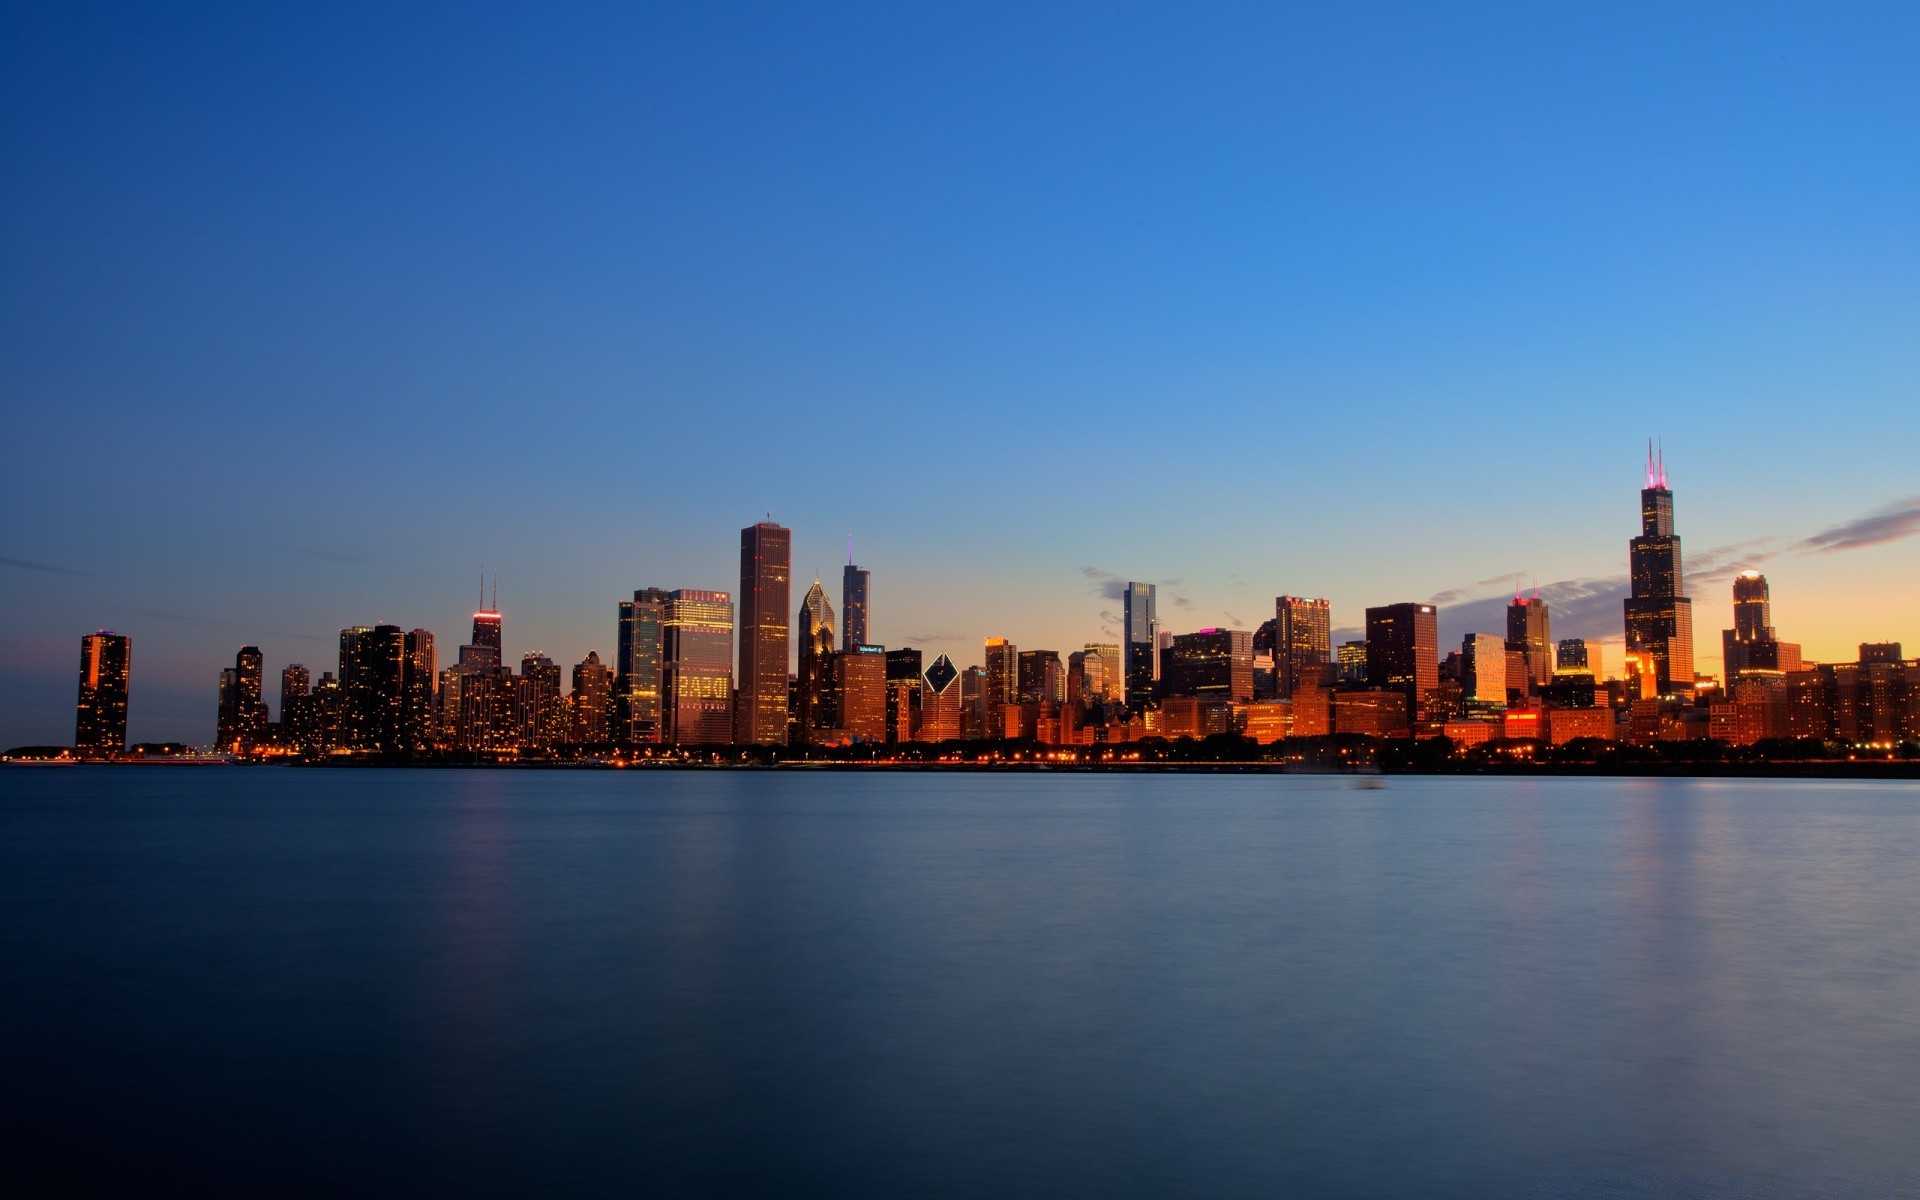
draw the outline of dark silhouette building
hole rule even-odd
[[[663,702],[663,621],[669,593],[661,588],[648,588],[635,591],[631,600],[619,602],[615,671],[610,717],[615,741],[633,744],[657,743],[661,738]]]
[[[870,572],[853,564],[851,558],[843,570],[842,635],[842,650],[849,650],[869,644],[870,598]]]
[[[1125,707],[1132,713],[1139,714],[1154,706],[1159,672],[1157,605],[1155,584],[1129,581],[1123,593],[1122,663],[1121,668]]]
[[[1248,703],[1253,697],[1253,662],[1251,634],[1247,631],[1211,628],[1192,633],[1175,635],[1169,648],[1161,653],[1161,693],[1163,698],[1196,698]]]
[[[234,667],[221,671],[218,703],[215,745],[223,751],[249,750],[264,740],[267,713],[262,698],[264,666],[262,654],[258,646],[243,646],[236,656]]]
[[[350,750],[394,755],[403,749],[404,680],[406,673],[406,633],[396,625],[350,627],[340,631],[339,675],[343,706],[343,745]],[[500,623],[496,612],[488,627],[493,638],[491,650],[497,661]],[[476,618],[476,635],[481,631],[481,622]]]
[[[834,611],[821,583],[817,578],[804,597],[795,620],[799,643],[797,732],[808,743],[818,742],[838,725],[833,699],[834,684],[831,658],[834,652]]]
[[[1523,654],[1525,676],[1523,680],[1508,678],[1508,689],[1522,692],[1539,689],[1552,680],[1555,668],[1555,648],[1551,636],[1549,606],[1540,599],[1537,588],[1532,597],[1524,597],[1517,591],[1507,610],[1506,646]]]
[[[886,739],[890,742],[905,742],[915,740],[919,725],[924,681],[922,671],[923,656],[920,650],[912,647],[885,651],[887,700],[886,717]]]

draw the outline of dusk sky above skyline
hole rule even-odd
[[[0,745],[70,741],[80,635],[104,627],[133,636],[131,737],[210,742],[218,672],[246,642],[265,651],[270,703],[285,662],[331,670],[340,626],[381,621],[435,630],[444,664],[466,636],[482,562],[498,569],[507,655],[612,656],[616,602],[641,586],[738,589],[738,530],[767,514],[794,530],[794,607],[817,571],[837,607],[847,536],[873,577],[874,639],[978,663],[984,636],[1063,652],[1116,636],[1119,580],[1161,581],[1163,627],[1258,626],[1280,592],[1328,597],[1344,630],[1371,604],[1434,600],[1444,649],[1500,621],[1513,587],[1541,585],[1559,636],[1601,637],[1616,670],[1628,539],[1636,533],[1645,439],[1663,439],[1703,670],[1717,672],[1732,571],[1764,570],[1780,636],[1831,662],[1868,639],[1920,644],[1920,48],[1920,8],[1616,7],[1605,10],[986,7],[233,8],[64,5],[9,9],[0,48],[7,186],[0,190],[0,392],[10,433],[0,557]]]

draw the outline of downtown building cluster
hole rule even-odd
[[[1629,541],[1630,593],[1623,603],[1624,662],[1609,676],[1596,643],[1553,637],[1549,604],[1516,592],[1502,631],[1469,633],[1458,648],[1439,646],[1437,607],[1412,601],[1367,608],[1363,638],[1334,646],[1327,600],[1284,594],[1258,629],[1163,630],[1153,583],[1125,584],[1118,641],[1087,643],[1065,654],[988,636],[975,666],[872,642],[872,575],[850,560],[843,571],[838,611],[819,579],[793,604],[790,530],[769,520],[741,530],[739,591],[646,587],[617,603],[614,659],[591,652],[568,670],[539,652],[506,661],[500,608],[484,599],[453,662],[442,667],[432,631],[379,624],[341,629],[335,670],[290,664],[280,672],[279,721],[268,719],[261,651],[247,645],[220,675],[214,745],[224,753],[415,757],[668,754],[670,748],[863,746],[987,741],[1067,747],[1230,736],[1263,745],[1317,737],[1448,738],[1454,746],[1715,740],[1738,747],[1791,739],[1883,748],[1920,740],[1920,661],[1903,660],[1899,643],[1863,643],[1856,662],[1813,664],[1774,633],[1767,580],[1750,570],[1733,581],[1733,624],[1723,632],[1724,681],[1695,671],[1693,617],[1664,462],[1650,453],[1638,535]],[[109,758],[124,748],[130,651],[126,636],[103,632],[83,638],[75,743],[81,754]]]

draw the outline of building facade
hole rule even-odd
[[[791,530],[768,521],[741,530],[739,706],[732,739],[742,744],[785,745],[788,735],[789,626]]]

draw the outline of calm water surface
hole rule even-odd
[[[1920,786],[1793,781],[1399,779],[1375,792],[1324,779],[1248,776],[91,769],[0,770],[0,1044],[6,1178],[49,1193],[144,1191],[872,1196],[1219,1196],[1920,1195]]]

